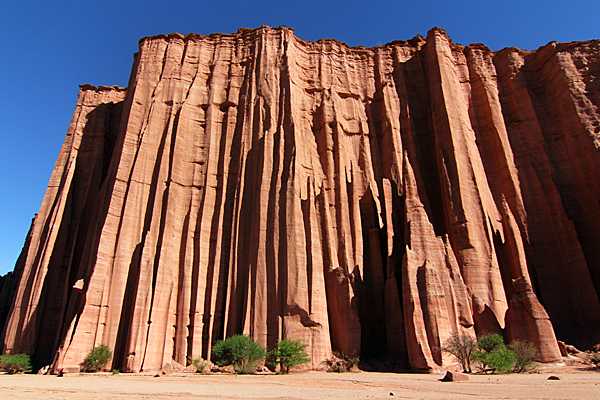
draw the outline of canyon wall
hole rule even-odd
[[[438,349],[453,333],[474,336],[492,332],[533,342],[546,363],[560,359],[556,336],[583,349],[600,341],[600,111],[600,41],[551,43],[534,52],[510,48],[494,52],[479,44],[464,46],[453,43],[443,30],[434,28],[426,36],[374,48],[350,47],[334,40],[302,41],[292,29],[263,27],[231,34],[158,36],[141,39],[127,88],[82,86],[76,109],[42,204],[10,285],[4,284],[0,301],[5,317],[2,338],[4,353],[30,353],[37,365],[52,364],[52,371],[78,366],[94,345],[107,344],[115,353],[109,369],[128,371],[155,370],[168,362],[209,356],[215,341],[242,332],[271,348],[282,338],[302,339],[316,368],[335,351],[359,355],[367,363],[384,360],[387,369],[434,370],[454,361]]]

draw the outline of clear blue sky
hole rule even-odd
[[[80,84],[126,86],[131,68],[132,56],[141,37],[170,32],[207,34],[236,32],[238,27],[255,28],[262,25],[294,27],[297,37],[313,41],[322,38],[332,38],[354,45],[372,46],[398,39],[409,39],[418,34],[425,35],[434,25],[445,29],[455,43],[483,43],[493,50],[514,46],[525,49],[535,49],[554,40],[559,42],[600,38],[600,0],[544,1],[539,0],[469,1],[285,1],[167,1],[110,1],[3,1],[0,8],[0,136],[2,144],[0,162],[0,276],[12,270],[21,248],[32,218],[39,208],[74,109]]]

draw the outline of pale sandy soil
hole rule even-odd
[[[567,371],[545,371],[541,373],[514,375],[471,375],[469,382],[439,382],[443,375],[376,373],[363,372],[342,374],[319,372],[295,373],[288,375],[206,375],[183,373],[157,378],[150,375],[118,374],[88,374],[71,377],[24,375],[0,375],[0,399],[82,399],[86,400],[105,399],[312,399],[389,399],[400,398],[423,399],[600,399],[600,372],[571,368]],[[562,380],[555,381],[546,379],[551,375],[559,375]]]

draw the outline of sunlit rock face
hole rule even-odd
[[[308,42],[295,37],[293,29],[263,27],[231,34],[158,36],[141,39],[127,88],[82,86],[76,109],[41,206],[14,274],[2,283],[3,352],[32,354],[37,365],[53,364],[52,371],[78,366],[94,345],[106,344],[115,352],[107,368],[128,371],[157,370],[172,359],[184,365],[187,358],[209,358],[214,341],[242,332],[271,348],[282,338],[302,339],[316,368],[336,350],[347,355],[359,354],[365,364],[391,369],[434,370],[453,360],[439,348],[454,332],[474,336],[492,332],[535,343],[541,362],[560,359],[556,336],[583,349],[600,340],[600,235],[600,41],[549,44],[534,52],[510,48],[494,52],[479,44],[464,46],[453,43],[442,29],[432,29],[427,36],[374,48],[351,47],[333,40]]]

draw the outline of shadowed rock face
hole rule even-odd
[[[335,350],[369,359],[390,359],[418,370],[434,369],[448,361],[438,347],[455,332],[472,336],[489,332],[534,342],[544,362],[560,359],[556,337],[584,348],[599,340],[600,316],[600,153],[600,42],[551,43],[534,52],[510,48],[495,53],[481,45],[462,46],[451,42],[443,30],[433,28],[428,35],[375,48],[351,48],[334,40],[302,41],[291,29],[262,27],[233,34],[159,36],[141,39],[128,88],[83,86],[69,130],[20,262],[21,270],[1,289],[6,318],[2,339],[5,353],[30,353],[38,365],[53,363],[53,371],[78,365],[94,345],[106,344],[115,352],[111,367],[128,371],[157,370],[172,359],[184,365],[187,358],[209,357],[215,340],[245,332],[271,348],[283,337],[303,340],[315,367]]]

